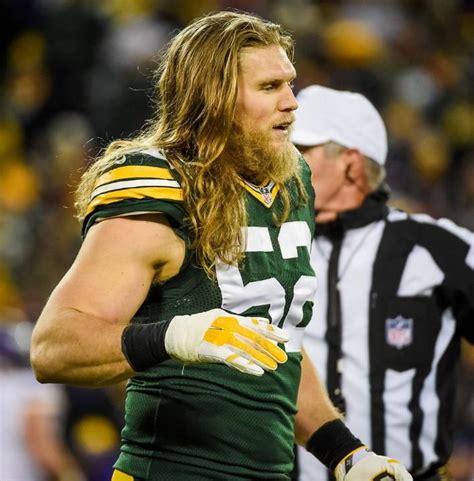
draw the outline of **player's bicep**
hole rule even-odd
[[[83,313],[92,315],[114,323],[127,323],[131,319],[146,297],[151,284],[158,271],[178,271],[180,255],[183,248],[182,243],[166,222],[156,216],[136,217],[108,219],[91,228],[72,266],[53,293],[48,303],[54,305],[55,309],[73,309]]]

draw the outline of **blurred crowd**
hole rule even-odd
[[[383,114],[389,133],[388,181],[392,189],[392,203],[411,211],[423,211],[437,218],[445,216],[474,231],[474,3],[466,0],[145,0],[1,0],[0,15],[0,326],[29,324],[36,319],[48,295],[72,261],[80,243],[80,226],[74,217],[73,192],[82,171],[110,140],[134,134],[152,114],[152,72],[162,49],[175,32],[197,16],[210,11],[233,8],[249,11],[284,25],[296,38],[295,62],[298,75],[295,90],[314,83],[363,92]],[[63,389],[59,431],[88,481],[110,480],[110,465],[118,445],[122,402],[121,390]],[[457,481],[474,480],[474,352],[467,345],[461,371],[456,447],[452,465]]]

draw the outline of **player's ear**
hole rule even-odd
[[[344,153],[343,157],[346,169],[345,172],[346,182],[354,185],[362,192],[367,195],[370,191],[366,168],[366,163],[363,155],[356,149],[347,149]]]

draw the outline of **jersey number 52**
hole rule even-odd
[[[290,333],[290,340],[286,345],[286,352],[300,352],[303,330],[302,323],[304,315],[303,307],[307,302],[313,303],[316,287],[316,277],[308,275],[301,275],[293,285],[284,286],[274,277],[249,282],[244,284],[240,271],[237,266],[219,264],[216,268],[217,279],[222,295],[222,308],[240,314],[255,306],[269,306],[268,312],[272,323],[282,327]],[[302,221],[295,221],[282,224],[278,236],[278,243],[281,253],[281,262],[298,257],[298,247],[307,248],[308,258],[311,245],[311,234],[308,224]],[[253,252],[264,252],[270,255],[276,255],[272,245],[269,229],[265,227],[250,227],[245,230],[244,234],[247,256]]]

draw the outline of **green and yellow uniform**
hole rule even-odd
[[[289,360],[272,372],[267,372],[261,377],[250,376],[220,364],[182,364],[171,359],[135,376],[128,382],[125,421],[121,453],[115,467],[121,471],[146,480],[175,481],[289,480],[293,462],[293,429],[300,370],[302,331],[310,320],[316,282],[310,263],[309,252],[314,225],[313,196],[308,166],[301,160],[302,178],[310,196],[308,204],[294,209],[285,223],[277,228],[271,218],[280,201],[277,186],[270,184],[265,188],[258,188],[242,182],[247,194],[248,224],[246,231],[246,259],[241,267],[217,265],[215,280],[210,280],[196,264],[193,252],[188,251],[180,272],[165,284],[152,286],[146,299],[132,322],[146,323],[169,319],[176,315],[193,314],[219,307],[238,314],[265,317],[291,333],[291,339],[285,346]],[[94,223],[106,218],[152,213],[164,213],[175,231],[185,240],[189,238],[182,198],[182,193],[177,174],[159,151],[147,150],[125,156],[98,179],[83,229],[85,235]],[[290,192],[296,196],[296,187],[291,182]]]

